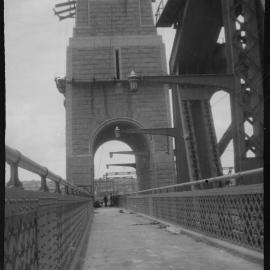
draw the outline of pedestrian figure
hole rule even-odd
[[[113,206],[113,196],[111,192],[110,197],[110,206]]]
[[[104,202],[106,208],[107,206],[108,199],[106,195],[104,197]]]

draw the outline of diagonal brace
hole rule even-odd
[[[217,145],[219,153],[220,158],[221,157],[229,143],[233,137],[232,130],[233,132],[232,124],[230,124],[230,125],[224,133],[222,137],[219,141]]]

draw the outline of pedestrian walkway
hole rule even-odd
[[[233,255],[224,250],[212,246],[183,234],[174,234],[165,229],[161,224],[126,210],[123,211],[118,208],[99,208],[96,209],[85,257],[82,262],[82,270],[182,270],[256,270],[263,269],[263,267],[239,257]]]

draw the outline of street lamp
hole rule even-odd
[[[116,140],[117,139],[121,138],[120,137],[120,130],[118,126],[116,126],[114,130]]]
[[[129,84],[130,86],[130,90],[133,92],[137,92],[138,90],[138,84],[139,78],[135,72],[133,69],[128,77]]]

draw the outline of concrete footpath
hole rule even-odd
[[[154,222],[144,217],[126,210],[122,214],[119,208],[96,208],[88,245],[85,251],[85,257],[80,259],[82,264],[82,270],[165,270],[169,269],[178,270],[254,270],[264,269],[262,266],[233,255],[224,250],[194,239],[184,234],[175,234],[167,230],[160,223]]]

